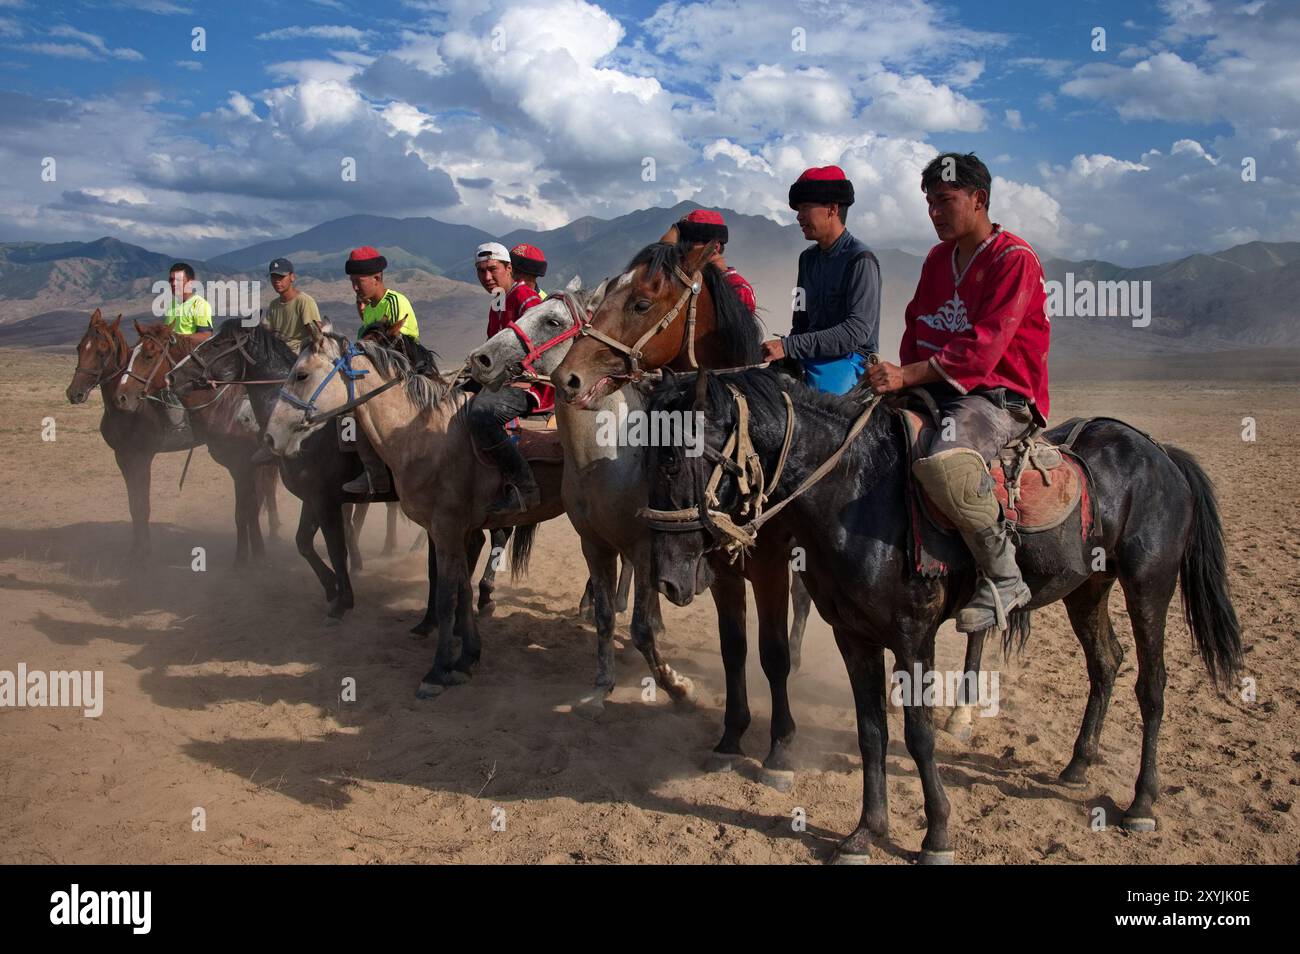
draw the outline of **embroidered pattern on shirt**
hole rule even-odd
[[[972,327],[968,319],[966,307],[960,298],[955,292],[953,298],[941,306],[935,314],[918,316],[918,320],[937,330],[958,333],[968,330]]]

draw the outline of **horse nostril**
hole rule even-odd
[[[490,368],[492,363],[491,359],[488,355],[479,353],[481,354],[476,355],[474,361],[480,366],[485,369]]]
[[[274,438],[269,432],[264,435],[264,442],[270,449],[275,450],[275,442]]]
[[[577,373],[571,373],[564,383],[570,395],[575,395],[579,392],[581,384],[581,379]]]

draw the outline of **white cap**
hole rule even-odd
[[[500,261],[509,264],[511,260],[509,252],[502,244],[495,242],[488,242],[480,245],[477,250],[476,257],[476,261],[493,260]]]

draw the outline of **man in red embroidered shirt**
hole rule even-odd
[[[907,309],[899,365],[880,363],[869,370],[868,381],[877,394],[918,386],[928,389],[939,406],[943,425],[912,472],[934,503],[958,529],[976,561],[981,578],[972,599],[956,616],[957,629],[969,633],[991,628],[1006,629],[1006,614],[1032,599],[1015,561],[1015,548],[1007,534],[987,466],[1004,446],[1036,424],[1045,425],[1049,407],[1047,368],[1050,334],[1042,266],[1029,244],[989,220],[990,172],[974,154],[947,153],[937,157],[923,170],[921,184],[939,241],[926,258],[915,295]]]
[[[517,382],[495,391],[479,391],[469,404],[468,417],[470,429],[479,448],[496,464],[502,475],[502,495],[487,508],[490,515],[523,512],[540,502],[540,490],[527,463],[504,428],[517,417],[554,408],[554,392],[552,386],[535,383]],[[493,294],[494,303],[489,312],[488,338],[508,327],[528,309],[541,302],[542,298],[536,288],[537,279],[546,273],[546,260],[540,249],[521,243],[508,253],[503,245],[494,242],[480,245],[476,254],[476,268],[480,282],[485,290]]]
[[[756,314],[756,298],[751,285],[736,269],[727,265],[724,258],[725,247],[729,238],[729,232],[722,215],[717,211],[699,209],[691,212],[676,223],[677,240],[694,249],[713,241],[719,242],[717,253],[709,261],[724,271],[725,277],[752,316]]]

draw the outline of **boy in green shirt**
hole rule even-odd
[[[183,262],[176,262],[169,270],[169,281],[172,293],[165,315],[166,323],[174,334],[187,335],[213,332],[212,311],[208,302],[201,296],[193,294],[192,287],[195,277],[193,266]]]

